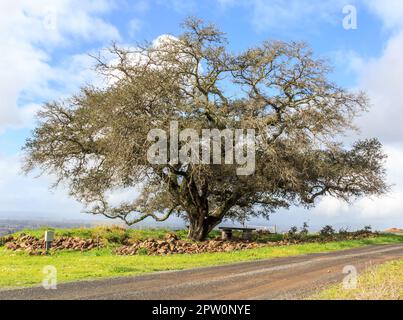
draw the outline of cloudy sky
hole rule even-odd
[[[328,224],[355,227],[370,224],[379,229],[395,226],[403,228],[403,90],[403,1],[399,0],[237,0],[198,1],[160,0],[1,0],[0,5],[0,208],[0,217],[44,217],[82,219],[90,217],[80,213],[81,205],[70,199],[64,189],[49,190],[53,177],[21,176],[20,171],[21,147],[35,124],[34,115],[45,101],[63,98],[76,91],[81,85],[97,81],[92,71],[93,62],[87,53],[94,53],[115,41],[133,46],[137,41],[152,40],[163,34],[178,34],[180,22],[187,16],[194,15],[215,23],[227,34],[232,51],[240,51],[265,39],[306,40],[314,49],[317,56],[328,58],[335,68],[331,79],[348,88],[365,90],[371,98],[372,106],[371,111],[356,121],[361,129],[360,137],[378,137],[382,142],[389,157],[387,165],[389,183],[394,184],[391,193],[381,198],[361,199],[349,205],[330,198],[321,200],[315,209],[308,211],[297,208],[276,213],[268,224],[277,224],[285,227],[307,221],[313,226]],[[346,29],[347,14],[357,12],[357,28]],[[261,221],[252,221],[256,224],[265,224]]]

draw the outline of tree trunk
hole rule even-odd
[[[216,217],[208,216],[207,217],[203,216],[191,217],[190,215],[189,219],[190,225],[189,224],[189,229],[188,238],[189,238],[195,241],[204,241],[207,237],[208,235],[214,228],[216,226],[221,222],[221,219]]]

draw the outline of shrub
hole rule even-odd
[[[276,242],[280,241],[284,239],[284,236],[281,234],[273,233],[269,231],[265,230],[259,230],[251,235],[254,241],[262,243],[272,242]]]
[[[13,237],[9,235],[7,236],[0,237],[0,247],[4,246],[6,243],[13,240]]]
[[[298,231],[298,228],[295,226],[294,226],[289,229],[289,230],[284,236],[285,239],[290,239],[288,240],[297,239],[299,238],[298,232],[297,234]]]
[[[302,230],[301,228],[300,234],[302,237],[306,237],[308,235],[309,231],[309,226],[306,221],[305,223],[304,221],[303,225]]]
[[[148,250],[145,248],[140,248],[137,250],[137,254],[140,255],[148,255]]]
[[[128,233],[127,229],[123,228],[119,226],[102,226],[100,227],[96,227],[91,229],[87,229],[86,232],[89,233],[89,237],[100,241],[105,242],[112,244],[125,244],[129,237],[129,233]]]
[[[338,232],[339,235],[344,236],[348,235],[350,232],[349,233],[348,228],[340,228]]]
[[[368,233],[372,233],[372,228],[369,224],[368,226],[365,226],[363,230],[364,232]]]
[[[330,237],[335,235],[335,231],[332,226],[328,225],[324,226],[320,231],[320,235],[324,237]]]

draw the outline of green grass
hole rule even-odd
[[[42,271],[45,266],[50,265],[57,267],[57,276],[59,282],[133,275],[158,271],[177,270],[226,264],[238,262],[311,253],[332,251],[353,248],[365,245],[403,242],[403,236],[393,235],[383,235],[378,237],[361,240],[357,240],[323,243],[313,243],[275,247],[268,246],[255,249],[223,253],[211,253],[187,255],[183,254],[164,256],[148,256],[144,255],[128,256],[117,256],[113,254],[113,248],[109,247],[85,252],[63,251],[56,252],[49,256],[29,256],[23,252],[13,252],[0,247],[0,288],[7,288],[40,285],[44,276]],[[147,231],[133,230],[139,236],[147,238],[149,235]],[[86,231],[75,231],[74,237],[80,232]],[[65,230],[61,233],[69,232]]]
[[[399,300],[403,298],[403,259],[400,260],[388,262],[379,266],[371,268],[358,277],[357,286],[355,289],[344,289],[342,284],[334,285],[315,295],[310,299],[323,300]]]
[[[12,235],[17,237],[22,234],[30,235],[39,238],[43,238],[46,230],[54,230],[56,238],[64,236],[69,237],[79,237],[83,239],[95,239],[98,237],[101,239],[106,240],[107,244],[121,244],[123,240],[127,239],[138,240],[145,240],[149,238],[158,239],[163,239],[166,234],[173,230],[155,228],[157,229],[131,229],[114,226],[98,226],[100,227],[88,228],[58,229],[43,227],[33,230],[22,230]],[[174,232],[182,239],[187,239],[187,230],[179,230]],[[220,231],[214,231],[209,234],[209,238],[213,238],[220,235]]]

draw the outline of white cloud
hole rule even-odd
[[[403,206],[403,186],[401,182],[403,181],[403,168],[401,165],[403,162],[403,148],[400,146],[389,146],[391,145],[385,147],[385,152],[389,155],[385,165],[388,176],[387,182],[392,186],[391,192],[385,195],[378,197],[367,197],[359,199],[349,206],[344,201],[329,197],[323,198],[319,203],[316,208],[313,209],[313,213],[318,216],[332,217],[343,216],[358,216],[364,219],[375,218],[385,218],[398,217],[401,213]]]
[[[357,204],[357,206],[360,216],[364,218],[382,217],[386,218],[391,217],[396,217],[401,215],[401,211],[403,207],[403,190],[399,190],[391,193],[382,197],[376,198],[367,198],[360,200]]]
[[[403,1],[399,0],[381,0],[383,1],[375,0],[364,0],[364,2],[372,12],[379,16],[382,20],[386,28],[397,28],[395,27],[402,28],[403,26]]]
[[[113,2],[108,0],[90,1],[68,0],[42,0],[39,6],[37,1],[27,0],[17,0],[15,1],[2,1],[0,5],[1,18],[0,22],[1,28],[10,37],[17,36],[18,41],[35,42],[57,43],[69,41],[69,37],[102,40],[118,37],[119,33],[116,28],[103,20],[103,19],[99,16],[113,9]]]
[[[324,197],[319,203],[313,210],[314,213],[318,215],[329,217],[333,217],[338,216],[347,212],[348,212],[349,208],[348,204],[345,202],[341,201],[338,199],[331,197]]]
[[[344,56],[348,60],[350,68],[355,72],[358,77],[357,87],[367,92],[371,102],[371,108],[369,113],[363,115],[357,122],[364,136],[369,137],[376,136],[386,143],[402,142],[403,132],[403,127],[400,122],[403,117],[403,76],[403,35],[403,2],[399,0],[388,0],[384,1],[366,0],[362,1],[372,13],[376,15],[382,20],[384,27],[390,31],[390,36],[380,56],[367,59],[350,52]]]
[[[389,40],[381,57],[362,62],[357,67],[359,74],[359,87],[368,93],[372,104],[370,112],[366,114],[359,120],[359,124],[362,128],[365,135],[377,136],[387,142],[402,141],[403,133],[403,127],[401,123],[403,116],[403,58],[403,31],[398,34]]]
[[[0,93],[2,100],[0,107],[0,132],[8,127],[21,127],[27,125],[27,116],[32,114],[32,101],[46,100],[56,95],[48,94],[55,90],[48,83],[55,80],[59,87],[71,86],[67,80],[78,80],[77,70],[73,70],[76,61],[65,69],[51,67],[52,52],[59,47],[63,48],[79,41],[109,41],[113,39],[119,39],[119,33],[116,28],[102,19],[101,15],[112,9],[112,2],[107,0],[93,1],[63,0],[42,0],[39,6],[37,1],[23,0],[14,1],[0,1],[0,50],[2,54],[0,65],[2,72],[0,76]],[[73,59],[81,59],[80,55],[76,55]],[[75,71],[71,76],[70,71]]]
[[[22,175],[20,167],[21,159],[19,155],[8,157],[0,157],[0,195],[0,217],[12,217],[12,213],[25,213],[30,217],[50,217],[54,215],[55,218],[87,218],[80,213],[82,206],[78,203],[70,198],[65,190],[61,189],[50,192],[49,187],[54,181],[51,177],[46,176],[36,179]]]

